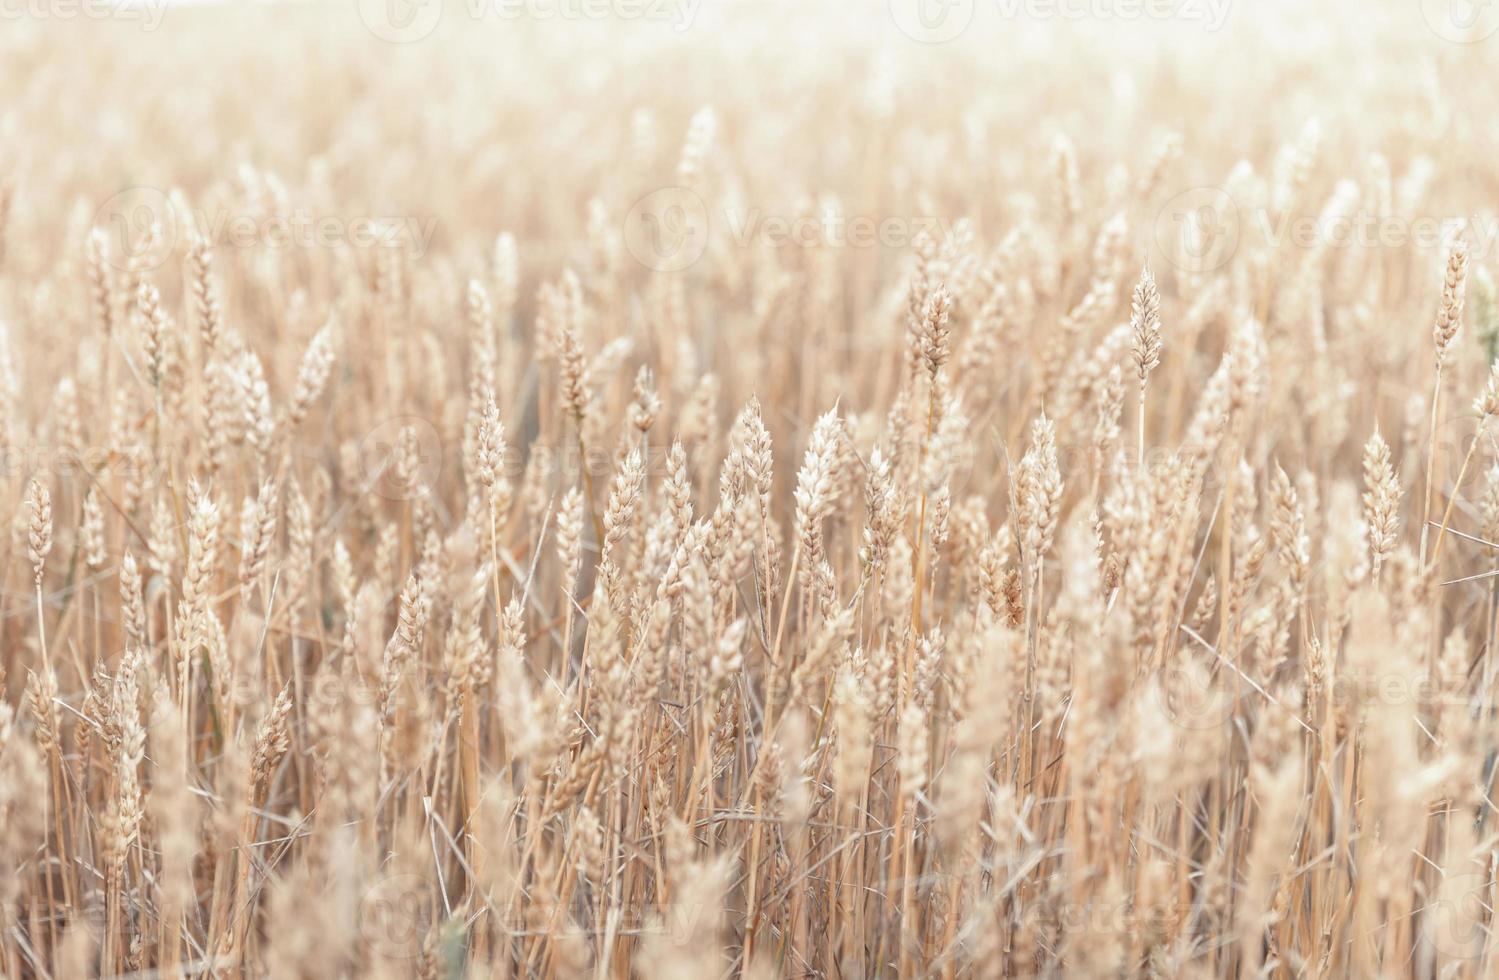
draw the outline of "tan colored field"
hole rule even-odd
[[[0,977],[456,977],[1490,977],[1499,967],[1494,929],[1499,582],[1499,87],[1499,4],[1272,0],[457,0],[117,7],[104,0],[20,0],[0,8],[0,495],[12,529],[0,549]]]

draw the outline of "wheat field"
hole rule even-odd
[[[238,5],[26,0],[0,12],[0,513],[0,977],[748,977],[1489,977],[1499,971],[1494,915],[1499,587],[1499,141],[1495,4],[1260,0],[493,0],[350,0]]]

